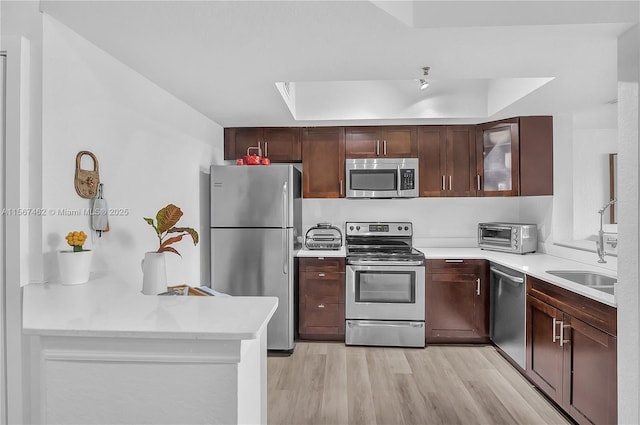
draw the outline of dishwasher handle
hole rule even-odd
[[[524,282],[524,278],[510,275],[510,274],[504,272],[493,267],[489,267],[491,272],[503,277],[512,282],[518,284],[523,284]]]

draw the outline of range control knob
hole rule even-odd
[[[402,226],[398,226],[398,230],[401,231],[402,230]]]
[[[358,230],[360,230],[360,226],[356,226],[356,230],[360,231]]]
[[[350,228],[349,228],[352,232],[354,230],[354,226],[350,226]]]
[[[408,225],[407,227],[406,225],[404,228],[405,231],[408,231],[409,229]]]

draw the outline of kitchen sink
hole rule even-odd
[[[548,270],[546,272],[555,276],[586,286],[591,287],[610,294],[614,294],[614,286],[617,282],[616,278],[593,272],[565,270]]]

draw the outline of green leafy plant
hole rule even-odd
[[[180,208],[173,204],[169,204],[157,212],[155,220],[151,218],[143,218],[147,223],[153,227],[156,232],[159,242],[159,248],[156,252],[160,253],[165,252],[171,252],[182,256],[177,250],[169,245],[181,241],[184,236],[190,235],[194,243],[194,246],[198,244],[199,238],[197,231],[189,227],[174,227],[183,215],[183,213]]]

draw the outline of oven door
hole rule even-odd
[[[425,321],[425,270],[424,265],[348,265],[346,271],[346,319],[394,320],[404,320]]]
[[[515,234],[513,227],[509,226],[501,226],[493,225],[491,226],[483,225],[478,226],[478,243],[481,248],[486,248],[505,251],[513,251],[515,248],[515,242],[514,238]]]

